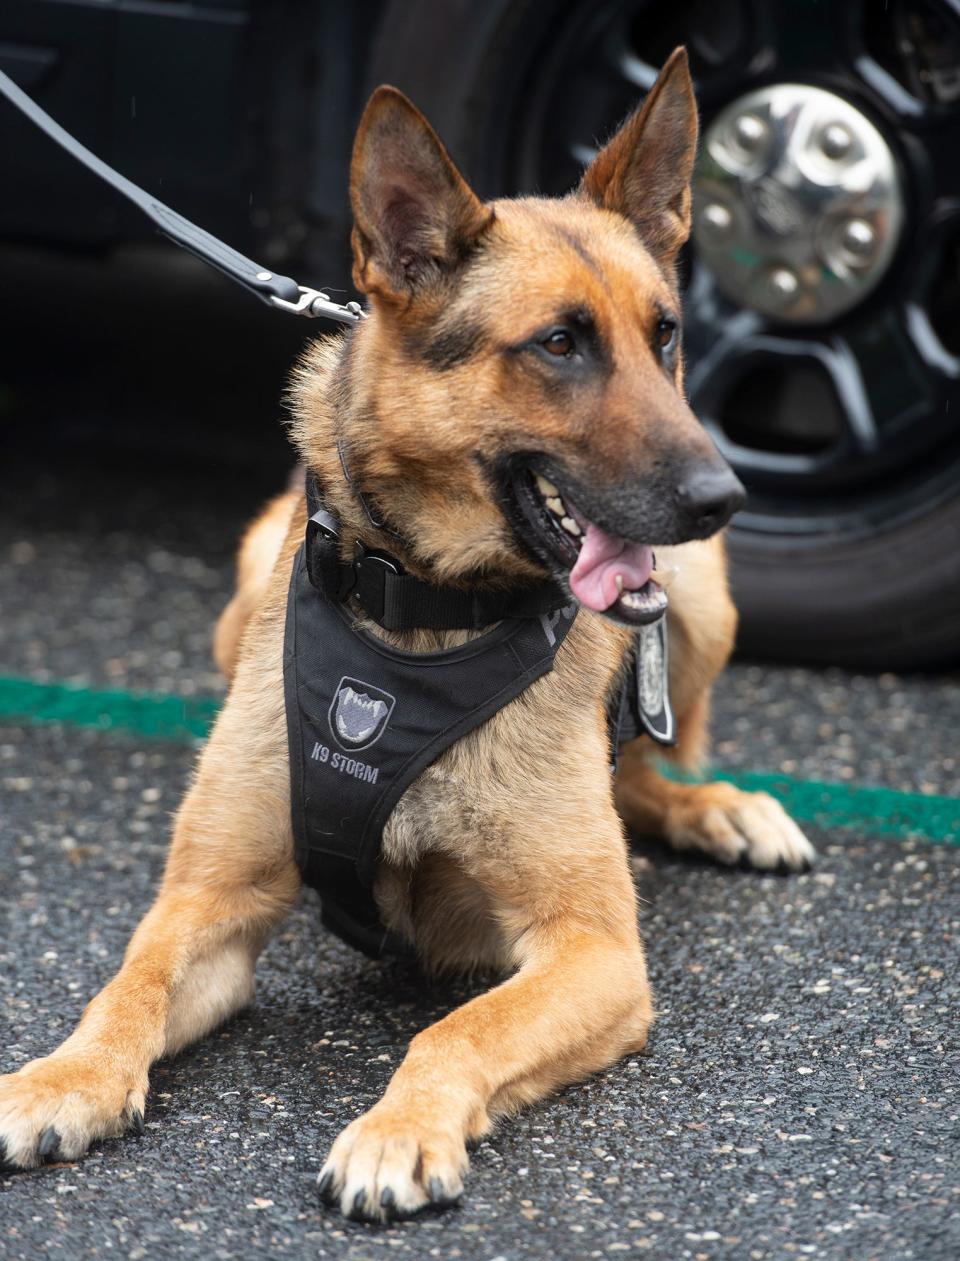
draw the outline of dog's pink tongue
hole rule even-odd
[[[594,523],[588,523],[577,561],[569,575],[569,583],[572,592],[582,605],[599,612],[606,610],[616,601],[618,595],[617,576],[621,575],[624,590],[638,590],[649,580],[653,567],[653,555],[651,547],[626,541],[606,533]]]

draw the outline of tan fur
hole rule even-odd
[[[302,494],[288,492],[270,502],[242,538],[238,554],[235,594],[218,619],[214,634],[213,651],[216,664],[228,680],[232,679],[239,654],[243,631],[252,613],[262,598],[287,533],[294,510]]]
[[[519,546],[483,471],[505,450],[545,450],[600,488],[619,476],[641,486],[659,452],[706,459],[711,444],[683,401],[679,364],[671,380],[650,354],[649,330],[658,310],[677,303],[671,256],[690,225],[685,173],[668,169],[661,140],[652,145],[644,213],[622,201],[637,198],[636,173],[618,150],[604,158],[617,177],[596,172],[568,199],[477,202],[408,101],[381,89],[360,127],[353,174],[357,278],[374,295],[371,316],[352,336],[317,341],[298,368],[291,395],[297,445],[342,523],[346,549],[358,538],[398,554],[408,569],[437,583],[499,587],[542,578],[543,566]],[[488,1131],[495,1118],[644,1046],[653,1014],[625,838],[610,782],[605,707],[622,669],[631,633],[584,608],[577,617],[551,672],[436,760],[408,789],[386,826],[375,888],[384,923],[413,942],[428,969],[499,969],[508,979],[416,1036],[380,1103],[345,1129],[329,1155],[324,1186],[345,1211],[375,1218],[458,1196],[467,1164],[465,1143]],[[303,495],[292,492],[273,501],[242,541],[237,591],[216,628],[216,657],[233,684],[177,819],[166,874],[157,900],[132,939],[121,971],[89,1005],[75,1033],[54,1053],[0,1080],[0,1133],[9,1163],[29,1167],[53,1150],[72,1159],[97,1137],[119,1133],[143,1113],[150,1063],[200,1037],[252,997],[256,954],[296,897],[300,879],[293,859],[282,677],[284,615],[291,564],[306,525]],[[744,853],[760,865],[807,860],[810,847],[774,802],[721,784],[693,786],[666,781],[650,762],[650,744],[638,741],[624,753],[615,799],[627,823],[728,861]],[[716,539],[657,549],[661,564],[680,568],[670,595],[671,688],[681,727],[676,761],[691,768],[704,757],[709,690],[732,647],[736,617],[728,595],[722,541]],[[561,397],[532,360],[510,350],[566,305],[589,304],[612,355],[607,377]],[[695,134],[685,64],[674,57],[647,110],[662,127],[687,127],[674,145],[688,166]],[[342,440],[352,480],[405,531],[401,541],[372,527],[339,465]],[[463,641],[469,632],[408,632],[388,638],[418,652]],[[456,339],[472,319],[478,338],[463,356]],[[645,129],[633,120],[626,147],[643,152]],[[451,362],[429,364],[449,349],[430,340],[448,329]]]

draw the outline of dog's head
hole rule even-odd
[[[370,298],[371,316],[354,336],[344,369],[353,417],[347,435],[352,475],[409,544],[410,558],[438,582],[551,574],[565,580],[580,603],[630,625],[659,617],[666,600],[651,578],[652,547],[706,537],[719,529],[742,503],[743,489],[689,408],[683,396],[679,304],[674,265],[690,226],[690,181],[697,136],[696,109],[684,51],[676,51],[642,105],[593,161],[577,190],[562,199],[525,198],[482,203],[467,185],[424,117],[395,88],[378,88],[367,106],[356,137],[351,176],[355,283]]]

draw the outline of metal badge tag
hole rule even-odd
[[[637,708],[644,729],[651,738],[662,745],[671,746],[676,745],[675,720],[669,696],[667,632],[666,627],[666,613],[654,623],[641,628],[637,637]]]

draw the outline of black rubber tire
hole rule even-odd
[[[734,597],[742,619],[737,649],[753,657],[877,669],[902,670],[955,664],[960,656],[960,489],[957,499],[890,531],[853,542],[809,546],[800,538],[790,546],[765,544],[761,536],[731,531],[729,537]]]
[[[796,537],[789,541],[732,529],[729,534],[734,594],[742,618],[738,649],[751,656],[788,661],[882,669],[928,668],[960,661],[960,483],[955,499],[893,529],[854,541]],[[556,0],[446,0],[395,0],[386,11],[369,63],[369,87],[389,81],[407,92],[436,128],[465,174],[484,197],[518,191],[502,187],[496,157],[496,126],[502,127],[514,91],[527,72],[532,48],[547,48],[551,14],[568,7]]]

